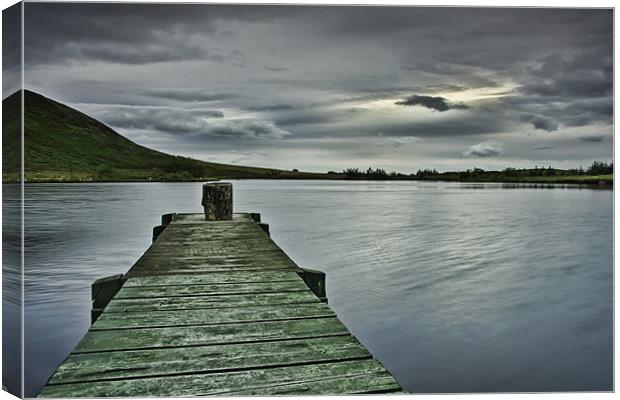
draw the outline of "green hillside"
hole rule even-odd
[[[26,181],[138,181],[148,180],[163,181],[177,180],[185,181],[224,178],[318,178],[324,174],[303,173],[263,168],[237,166],[205,162],[185,157],[169,155],[136,144],[102,123],[72,108],[25,89],[25,150],[24,148]],[[19,178],[20,155],[20,96],[17,92],[3,100],[3,182],[15,181]]]

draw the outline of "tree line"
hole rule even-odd
[[[518,168],[508,167],[501,171],[486,171],[481,168],[468,169],[464,171],[450,171],[441,173],[434,169],[420,169],[416,172],[408,175],[392,171],[388,173],[385,169],[368,167],[365,171],[358,168],[348,168],[339,173],[347,179],[379,180],[400,179],[440,179],[461,180],[473,179],[487,176],[491,176],[496,179],[507,178],[544,177],[581,176],[596,176],[613,174],[613,162],[601,161],[594,161],[591,165],[586,168],[581,167],[570,169],[557,169],[550,166],[546,167],[535,166],[534,168]],[[338,174],[331,170],[328,174]]]

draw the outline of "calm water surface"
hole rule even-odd
[[[261,212],[263,221],[269,223],[273,238],[300,266],[326,271],[329,302],[339,317],[410,392],[612,390],[613,192],[608,190],[511,188],[496,184],[422,183],[410,182],[234,181],[235,211]],[[150,245],[152,227],[159,224],[161,214],[172,212],[200,212],[200,183],[137,183],[133,184],[26,184],[26,273],[25,284],[26,396],[35,396],[51,374],[81,338],[89,326],[90,284],[97,278],[126,271]],[[11,200],[18,196],[17,186],[4,185],[4,221],[12,221]],[[4,301],[4,327],[16,329],[17,305]],[[6,261],[19,254],[5,238],[3,246]],[[4,283],[17,284],[15,271],[8,271],[5,264]],[[15,386],[17,380],[5,368],[4,383]],[[16,351],[5,347],[5,359]]]

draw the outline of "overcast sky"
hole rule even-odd
[[[155,149],[210,161],[320,171],[372,166],[408,173],[421,168],[453,169],[549,166],[566,167],[586,166],[595,159],[612,160],[613,104],[612,11],[607,10],[351,7],[76,4],[25,3],[25,87],[77,108],[100,120],[136,142]]]

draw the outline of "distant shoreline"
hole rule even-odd
[[[301,174],[299,175],[268,176],[222,177],[204,177],[188,179],[100,179],[90,177],[86,179],[73,179],[66,177],[59,178],[43,177],[27,178],[26,183],[163,183],[200,182],[229,179],[242,180],[319,180],[352,181],[382,182],[391,181],[434,182],[486,183],[511,184],[538,184],[543,185],[570,184],[586,186],[613,187],[613,174],[596,176],[589,175],[567,176],[540,176],[497,179],[487,179],[483,177],[463,179],[442,179],[438,177],[428,177],[422,178],[405,176],[378,178],[353,178],[340,174]],[[4,175],[2,184],[19,183],[19,177]]]

